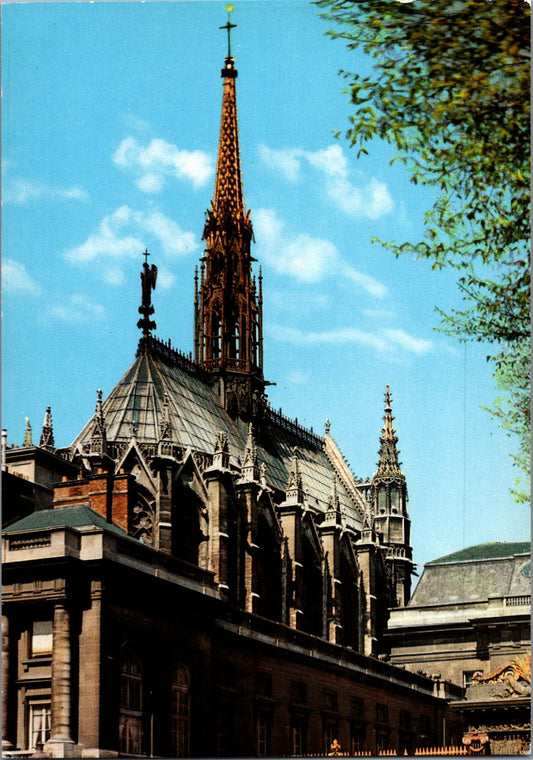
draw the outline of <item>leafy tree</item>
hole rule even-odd
[[[523,0],[319,0],[323,18],[335,24],[327,33],[334,38],[345,38],[349,50],[360,48],[374,60],[371,75],[343,72],[354,109],[345,137],[364,155],[371,141],[378,136],[396,148],[396,159],[404,163],[414,183],[436,187],[440,194],[426,214],[424,239],[417,242],[383,243],[397,255],[406,252],[431,260],[434,268],[450,266],[459,270],[458,283],[464,297],[465,310],[443,315],[442,329],[464,341],[483,341],[492,344],[491,359],[498,388],[502,393],[491,411],[509,433],[519,435],[520,451],[514,462],[527,472],[529,464],[529,395],[530,277],[529,254],[530,222],[530,107],[530,6]]]

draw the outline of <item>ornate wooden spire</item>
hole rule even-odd
[[[387,383],[385,395],[385,411],[383,419],[384,423],[380,439],[380,444],[378,468],[373,478],[404,478],[404,474],[401,470],[398,458],[399,452],[396,445],[398,441],[393,425],[394,416],[392,414],[392,401],[389,386]]]
[[[262,295],[258,297],[252,271],[251,243],[253,235],[250,212],[245,210],[242,189],[236,98],[236,71],[231,53],[230,31],[235,27],[229,20],[231,6],[227,6],[228,22],[223,28],[228,31],[228,54],[221,72],[224,82],[217,168],[213,201],[207,215],[203,236],[206,243],[205,256],[202,260],[201,275],[198,290],[198,273],[195,274],[195,343],[196,361],[213,374],[224,378],[224,403],[230,413],[246,418],[256,415],[252,408],[265,389],[262,371]]]

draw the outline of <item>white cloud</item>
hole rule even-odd
[[[299,370],[295,370],[290,373],[288,379],[289,383],[297,385],[302,385],[308,382],[308,375]]]
[[[111,285],[118,286],[122,285],[125,280],[125,273],[120,267],[116,266],[110,266],[104,270],[104,278],[107,283]]]
[[[157,280],[157,284],[158,288],[165,290],[170,289],[174,285],[175,281],[175,277],[173,273],[163,267],[158,267]]]
[[[299,177],[301,163],[299,159],[301,152],[296,150],[285,149],[275,150],[263,144],[259,146],[260,158],[270,167],[275,169],[289,181],[296,181]]]
[[[290,275],[300,282],[317,283],[327,276],[342,275],[374,297],[379,298],[386,297],[387,287],[369,275],[359,272],[342,260],[337,248],[331,241],[320,238],[314,238],[305,233],[292,237],[284,232],[284,223],[272,209],[257,209],[254,213],[254,227],[258,243],[257,248],[258,256],[278,273]]]
[[[71,322],[91,322],[97,319],[102,319],[105,315],[105,309],[99,304],[92,301],[87,297],[81,294],[71,294],[65,301],[51,308],[50,313],[50,317]]]
[[[312,345],[323,344],[338,345],[355,344],[372,348],[382,353],[396,353],[401,350],[419,355],[428,354],[433,348],[433,344],[428,340],[416,338],[401,329],[395,330],[391,329],[378,331],[374,333],[350,327],[344,327],[330,330],[306,333],[290,327],[272,325],[269,329],[270,334],[275,338],[281,341],[298,345]]]
[[[326,194],[334,204],[345,213],[354,217],[377,219],[393,210],[394,204],[386,184],[370,177],[361,187],[351,183],[349,163],[340,145],[334,144],[322,150],[312,152],[301,149],[285,149],[275,150],[261,144],[259,150],[260,156],[265,163],[290,181],[295,181],[299,178],[302,162],[305,161],[325,178]]]
[[[125,205],[103,218],[95,232],[90,235],[85,242],[69,250],[64,254],[66,259],[78,265],[100,259],[115,260],[114,267],[108,269],[107,281],[113,284],[120,284],[119,268],[115,261],[138,257],[147,246],[153,248],[153,254],[161,251],[167,256],[184,255],[195,250],[198,246],[194,233],[183,231],[176,222],[155,209],[144,211],[136,211]]]
[[[211,156],[200,150],[191,151],[183,150],[159,138],[152,139],[146,146],[142,146],[135,137],[130,136],[124,139],[113,156],[114,163],[121,168],[132,171],[136,177],[136,183],[140,190],[147,193],[157,193],[165,186],[165,180],[169,177],[190,181],[194,187],[204,186],[213,175],[214,170]]]
[[[26,294],[31,295],[37,295],[41,292],[41,288],[37,281],[32,278],[27,271],[25,265],[12,259],[2,259],[2,288],[5,293],[20,295]]]
[[[51,186],[41,183],[35,182],[21,178],[17,178],[6,182],[3,192],[3,202],[24,203],[34,200],[86,200],[89,198],[88,194],[83,188],[77,187],[63,188]]]
[[[410,335],[401,329],[388,329],[383,332],[393,344],[410,352],[422,355],[428,353],[432,347],[432,343],[425,339],[416,338]]]

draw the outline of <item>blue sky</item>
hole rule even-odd
[[[485,345],[461,346],[433,329],[439,321],[435,306],[446,310],[460,305],[453,271],[434,272],[428,263],[394,256],[370,240],[374,236],[399,242],[420,240],[432,192],[411,184],[401,164],[390,165],[391,148],[376,142],[362,159],[332,132],[348,127],[349,104],[338,69],[367,70],[370,62],[323,35],[327,27],[311,4],[297,0],[236,0],[232,49],[239,75],[237,85],[243,179],[246,204],[251,208],[256,240],[253,254],[264,265],[265,377],[276,384],[268,392],[272,406],[320,433],[329,417],[332,434],[358,478],[371,476],[376,467],[386,382],[391,386],[401,459],[408,481],[415,561],[422,563],[472,544],[496,540],[523,540],[529,536],[529,510],[514,503],[509,493],[517,475],[508,454],[513,444],[482,409],[495,394]],[[226,51],[224,2],[16,3],[2,5],[3,93],[2,126],[3,240],[3,424],[10,442],[21,445],[28,415],[37,443],[46,405],[51,405],[57,446],[68,445],[94,412],[97,387],[107,395],[133,360],[138,340],[141,253],[147,246],[160,271],[154,298],[158,336],[186,352],[193,350],[193,270],[201,255],[203,221],[213,193],[222,91],[220,73]]]

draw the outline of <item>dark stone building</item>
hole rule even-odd
[[[389,608],[408,603],[412,566],[406,480],[399,466],[390,394],[387,386],[378,470],[369,483],[356,480],[327,428],[321,437],[270,408],[263,371],[262,277],[252,275],[252,222],[243,202],[236,110],[236,70],[229,50],[222,71],[224,86],[215,194],[204,227],[205,249],[195,287],[194,361],[154,336],[152,295],[158,268],[145,262],[142,269],[141,337],[134,361],[105,401],[99,391],[94,415],[69,447],[56,450],[48,411],[39,447],[4,448],[3,467],[10,490],[3,541],[4,587],[2,654],[4,751],[43,752],[53,757],[137,755],[152,756],[265,756],[327,752],[335,738],[345,751],[397,749],[401,753],[431,745],[455,743],[462,736],[461,721],[448,707],[445,697],[459,698],[463,691],[379,660]],[[46,500],[20,507],[14,496],[32,483],[48,488]]]

